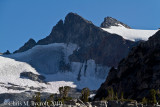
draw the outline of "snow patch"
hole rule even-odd
[[[147,41],[149,37],[155,34],[158,30],[145,30],[135,29],[131,29],[127,28],[120,24],[117,24],[120,26],[112,26],[109,28],[102,28],[103,30],[113,34],[117,34],[121,36],[125,39],[129,40],[134,41],[144,40]]]

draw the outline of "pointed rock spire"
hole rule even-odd
[[[30,49],[36,45],[36,41],[34,39],[30,38],[23,46],[14,52],[15,53],[23,52],[28,50],[29,49]]]
[[[100,27],[104,28],[108,28],[112,26],[117,26],[121,25],[125,27],[131,29],[129,28],[132,28],[127,25],[111,17],[105,17],[103,22],[102,22]]]

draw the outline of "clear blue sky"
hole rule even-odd
[[[80,15],[86,19],[92,21],[95,25],[99,26],[103,20],[105,16],[110,16],[115,18],[127,24],[133,28],[140,29],[158,29],[160,26],[160,0],[0,0],[0,52],[4,52],[8,49],[12,52],[17,49],[21,46],[30,38],[32,38],[36,40],[36,41],[45,37],[50,33],[52,28],[60,19],[64,19],[67,13],[72,12],[78,13]]]

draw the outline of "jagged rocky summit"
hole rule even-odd
[[[133,48],[127,57],[120,61],[118,68],[114,68],[114,67],[110,70],[109,74],[107,77],[106,81],[102,84],[97,93],[95,97],[95,99],[101,99],[106,97],[107,95],[107,89],[112,87],[115,93],[116,91],[120,97],[120,95],[123,91],[124,95],[124,98],[140,100],[142,100],[143,97],[146,97],[146,99],[149,95],[149,90],[153,89],[157,90],[160,89],[160,29],[156,34],[149,38],[149,40],[145,42],[139,44],[137,47]]]
[[[30,39],[24,44],[25,45],[19,48],[19,49],[14,52],[15,53],[23,52],[29,50],[30,49],[36,45],[36,41],[35,40],[31,38],[32,39]]]
[[[110,28],[112,26],[120,26],[121,25],[127,28],[131,29],[132,28],[127,25],[121,22],[114,18],[110,17],[105,17],[103,22],[102,22],[100,27],[105,28]]]

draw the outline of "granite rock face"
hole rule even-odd
[[[125,27],[131,29],[129,28],[132,28],[127,25],[111,17],[105,17],[103,22],[102,22],[100,27],[104,28],[108,28],[112,26],[119,26],[119,24],[124,26]]]
[[[156,34],[149,38],[149,40],[145,42],[141,43],[136,47],[132,49],[128,56],[122,60],[120,62],[117,69],[113,68],[110,71],[108,76],[106,80],[101,86],[98,91],[96,97],[95,95],[95,99],[100,99],[107,96],[107,89],[111,86],[114,90],[116,92],[120,95],[122,91],[124,94],[124,98],[129,98],[133,99],[140,100],[144,97],[148,97],[149,91],[151,89],[156,89],[154,90],[160,89],[160,32],[159,30]]]
[[[36,45],[36,41],[34,39],[30,39],[23,45],[25,46],[23,46],[14,52],[15,53],[23,52],[28,50],[35,46]]]
[[[83,62],[87,60],[92,59],[98,64],[101,64],[109,66],[116,66],[121,59],[127,55],[130,49],[134,44],[134,42],[126,40],[125,40],[120,36],[115,34],[111,34],[104,31],[100,28],[96,26],[91,22],[74,13],[69,13],[65,18],[64,22],[61,20],[58,22],[56,26],[54,26],[50,35],[43,39],[38,41],[37,44],[40,45],[44,45],[54,43],[72,43],[76,44],[80,47],[79,50],[74,51],[74,53],[69,57],[70,61],[81,62]]]

